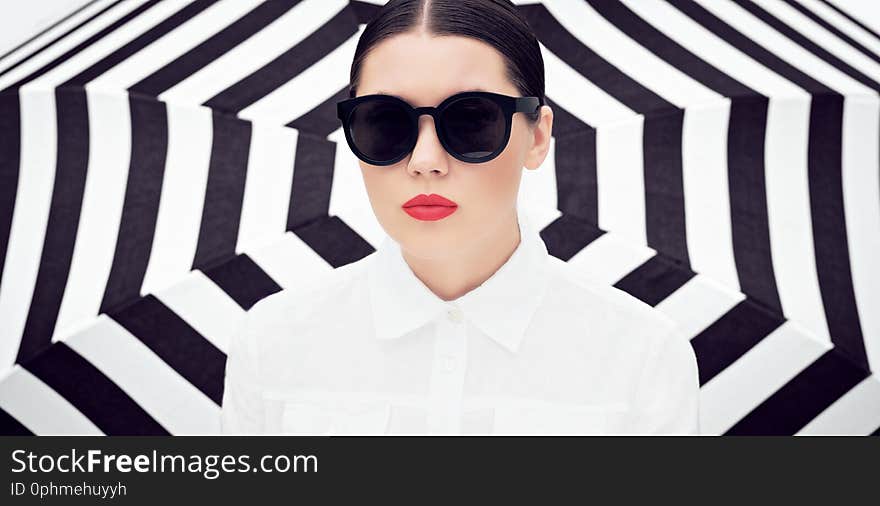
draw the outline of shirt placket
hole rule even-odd
[[[431,378],[431,391],[427,422],[429,433],[438,433],[461,434],[462,399],[467,362],[467,350],[466,327],[462,310],[454,304],[448,304],[445,309],[445,314],[438,319],[435,326],[436,333]]]

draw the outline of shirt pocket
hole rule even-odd
[[[310,400],[289,400],[284,403],[282,413],[281,426],[283,434],[314,435],[367,434],[386,434],[389,423],[391,410],[390,402],[377,400],[339,403],[333,403]]]
[[[526,406],[528,405],[497,406],[494,410],[493,434],[545,434],[549,435],[568,434],[579,434],[588,435],[605,433],[610,408],[599,405],[558,404],[554,405]]]

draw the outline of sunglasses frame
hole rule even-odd
[[[341,121],[346,140],[353,153],[360,159],[369,164],[383,166],[395,164],[410,154],[415,147],[418,137],[418,121],[421,115],[427,114],[433,117],[437,136],[444,149],[455,158],[466,163],[484,163],[497,157],[506,147],[509,142],[513,114],[517,112],[530,113],[537,112],[544,102],[538,97],[515,97],[486,91],[465,91],[448,97],[435,107],[413,107],[404,100],[391,95],[379,94],[366,95],[337,102],[337,116]],[[459,100],[468,98],[481,98],[490,100],[500,107],[505,121],[505,132],[501,147],[486,156],[475,158],[464,157],[451,149],[441,117],[446,108]],[[408,148],[401,154],[390,160],[376,160],[367,156],[357,148],[351,136],[350,123],[352,111],[361,103],[375,101],[389,102],[400,105],[407,114],[411,125],[410,137],[407,141]]]

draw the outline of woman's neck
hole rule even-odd
[[[495,273],[510,258],[521,242],[519,227],[516,214],[513,214],[511,219],[504,226],[496,228],[492,233],[482,237],[480,242],[473,244],[459,255],[428,259],[410,256],[406,251],[402,251],[403,257],[416,277],[422,281],[434,294],[444,301],[449,301],[457,299],[480,285]]]

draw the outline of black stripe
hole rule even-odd
[[[540,236],[547,247],[548,253],[564,261],[569,261],[571,258],[605,233],[594,224],[584,220],[578,216],[563,214],[546,226],[540,232]]]
[[[67,400],[107,435],[169,435],[168,431],[155,420],[121,389],[88,361],[62,342],[57,342],[22,366]],[[42,402],[39,398],[34,402]]]
[[[782,308],[773,266],[767,202],[765,163],[764,153],[767,115],[769,99],[761,95],[749,97],[735,97],[731,102],[727,143],[728,163],[728,180],[730,200],[731,228],[734,255],[741,292],[782,315]]]
[[[758,343],[784,323],[783,318],[752,300],[746,299],[741,301],[709,326],[692,338],[691,342],[698,360],[700,385],[704,385],[735,362]]]
[[[549,49],[580,74],[631,109],[643,115],[652,111],[674,109],[676,107],[606,61],[566,30],[542,4],[527,4],[518,6],[519,11],[524,15],[540,41]]]
[[[824,3],[829,7],[834,10],[847,19],[875,37],[880,39],[880,35],[872,29],[836,6],[827,0],[818,0]]]
[[[792,0],[785,0],[790,6],[797,10],[802,14],[821,26],[833,34],[861,52],[866,56],[880,63],[880,56],[864,46],[833,25],[822,18],[799,3]]]
[[[286,231],[294,231],[304,224],[316,219],[322,219],[328,215],[334,168],[336,148],[336,143],[328,140],[324,137],[313,135],[302,130],[298,135],[295,156],[293,177]],[[351,170],[357,170],[357,167],[346,167]]]
[[[596,11],[632,39],[663,60],[681,70],[691,78],[722,95],[728,97],[756,95],[757,92],[717,69],[670,38],[627,8],[624,4],[614,0],[586,0]]]
[[[666,0],[674,7],[732,46],[781,76],[813,94],[832,94],[836,92],[753,41],[691,0]]]
[[[21,155],[20,106],[18,90],[22,85],[46,73],[74,56],[105,36],[123,25],[157,2],[159,0],[151,0],[109,25],[42,67],[0,91],[0,184],[0,233],[0,277],[5,265],[12,219],[13,218]],[[34,343],[38,349],[41,344]]]
[[[219,111],[212,111],[213,129],[212,147],[198,242],[193,264],[194,269],[204,269],[235,257],[245,183],[247,175],[252,129],[251,122],[229,116]]]
[[[16,419],[0,407],[0,435],[9,436],[30,436],[34,434]]]
[[[843,96],[758,45],[694,3],[681,0],[667,0],[684,13],[741,51],[778,74],[808,91],[812,94],[808,152],[808,171],[813,238],[819,283],[832,342],[859,364],[868,367],[853,290],[846,234],[841,175],[842,137],[842,116]]]
[[[555,140],[554,154],[557,195],[557,208],[565,215],[576,216],[598,227],[598,182],[596,152],[596,129],[581,120],[550,99],[545,97],[547,105],[551,107],[554,113],[553,136]]]
[[[45,74],[61,64],[67,61],[99,40],[123,26],[133,19],[157,4],[161,0],[149,0],[107,26],[45,65],[11,85],[6,89],[18,89],[23,85]]]
[[[730,123],[742,126],[731,130],[728,139],[728,173],[731,197],[732,231],[736,264],[742,292],[782,314],[782,310],[772,263],[765,177],[765,136],[768,101],[763,96],[751,97],[737,97],[731,104]],[[812,93],[834,93],[833,91],[754,42],[692,1],[678,0],[667,0],[670,4],[726,42],[774,72]]]
[[[340,218],[336,216],[326,216],[326,217],[314,220],[294,230],[297,236],[334,268],[340,267],[361,259],[374,252],[375,248],[352,229]]]
[[[124,0],[117,0],[107,6],[42,46],[29,54],[11,66],[1,71],[0,72],[0,77],[13,70],[32,58],[38,55],[58,42],[96,19],[123,1]],[[67,16],[66,16],[19,45],[0,56],[0,59],[4,58],[56,26],[85,8],[96,0],[92,0]]]
[[[19,363],[28,360],[50,345],[68,277],[79,223],[89,156],[89,137],[88,114],[85,91],[80,88],[61,88],[56,90],[57,126],[57,160],[49,214],[39,267],[17,357]]]
[[[0,286],[3,281],[3,273],[9,246],[9,241],[15,206],[20,170],[20,160],[21,146],[20,125],[21,121],[18,90],[0,91]]]
[[[51,343],[63,294],[68,278],[80,216],[89,157],[89,120],[85,84],[174,29],[217,0],[197,0],[65,82],[55,90],[58,142],[55,181],[40,264],[17,358],[19,362],[27,360]]]
[[[358,19],[351,7],[347,5],[329,21],[293,47],[289,49],[269,63],[202,104],[213,109],[235,114],[264,97],[279,87],[288,82],[312,66],[358,32]]]
[[[880,91],[880,84],[863,73],[816,44],[799,32],[755,4],[742,0],[732,0],[744,9],[774,29],[855,80],[876,91]]]
[[[139,339],[157,355],[219,406],[221,403],[225,370],[225,354],[217,348],[155,297],[148,294],[139,302],[125,307],[109,315],[132,334]]]
[[[381,6],[376,4],[359,0],[349,0],[349,4],[352,8],[360,24],[366,24],[370,22],[379,10]]]
[[[643,142],[647,244],[651,247],[675,258],[689,267],[684,210],[681,158],[681,132],[683,111],[606,61],[566,30],[542,4],[531,4],[517,7],[525,16],[541,42],[575,70],[626,106],[644,116]]]
[[[835,349],[826,352],[777,391],[757,406],[747,415],[730,428],[724,435],[794,435],[838,399],[869,375],[868,371],[853,363]]]
[[[852,281],[842,186],[842,145],[843,97],[837,95],[813,96],[810,114],[810,127],[808,153],[808,168],[810,203],[816,264],[825,314],[832,341],[838,349],[848,354],[860,367],[869,368]]]
[[[645,116],[643,138],[646,229],[648,246],[674,259],[689,271],[690,262],[687,245],[681,147],[684,109],[675,109],[652,113]]]
[[[589,0],[590,4],[604,17],[631,38],[668,63],[717,93],[731,98],[727,143],[727,158],[734,254],[741,291],[782,313],[772,263],[766,197],[764,167],[764,148],[768,99],[749,87],[715,68],[652,26],[619,2],[610,0]]]
[[[246,14],[185,53],[130,87],[128,91],[155,97],[174,86],[263,29],[299,3],[302,0],[274,0],[262,3]]]
[[[348,87],[346,86],[314,108],[297,118],[287,123],[286,126],[294,128],[300,131],[305,131],[320,137],[326,137],[333,132],[341,127],[341,123],[336,114],[336,104],[337,102],[348,98]]]
[[[690,280],[696,274],[682,263],[663,254],[658,253],[616,282],[614,286],[630,294],[649,305],[656,306]]]
[[[108,70],[122,62],[141,50],[169,33],[217,2],[219,0],[195,0],[159,23],[155,26],[132,40],[69,80],[63,85],[84,85],[101,75]]]
[[[228,261],[213,268],[204,271],[204,274],[214,282],[246,311],[250,309],[256,302],[267,296],[280,291],[281,287],[246,254],[241,254]]]
[[[165,104],[157,100],[139,96],[128,96],[131,119],[131,154],[127,181],[113,261],[100,306],[100,312],[106,313],[121,305],[130,303],[139,299],[152,248],[164,176],[168,144],[167,113]]]

